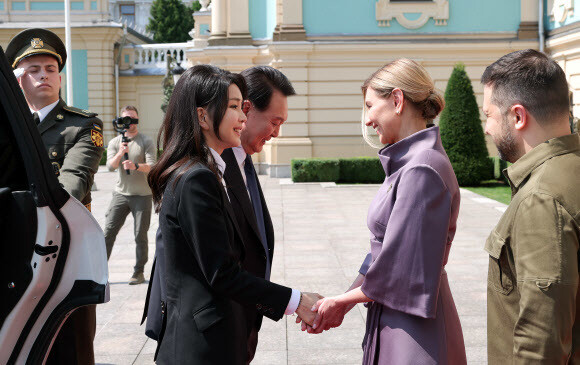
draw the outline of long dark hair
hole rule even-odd
[[[211,156],[200,125],[197,112],[197,107],[206,107],[213,121],[213,129],[219,140],[219,127],[227,109],[228,101],[228,89],[231,84],[237,85],[241,92],[244,99],[246,98],[246,84],[242,76],[221,69],[210,65],[197,65],[184,72],[175,86],[157,140],[157,146],[164,151],[158,161],[151,169],[148,175],[148,182],[151,188],[156,213],[160,211],[163,194],[174,173],[178,174],[174,181],[176,185],[180,177],[186,171],[185,167],[190,166],[197,162],[201,162],[210,168],[220,178],[217,167]]]

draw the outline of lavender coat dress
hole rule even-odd
[[[366,331],[363,346],[364,353],[363,364],[466,364],[466,358],[461,326],[451,293],[446,273],[444,269],[455,232],[460,200],[458,184],[449,160],[442,146],[438,127],[431,127],[416,133],[379,151],[379,157],[386,173],[386,179],[369,207],[367,223],[371,234],[371,251],[361,268],[361,273],[366,275],[361,290],[374,301],[368,304]]]

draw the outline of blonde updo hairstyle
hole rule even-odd
[[[382,67],[371,75],[362,85],[363,101],[363,108],[361,120],[362,126],[363,136],[369,145],[376,147],[383,147],[377,145],[370,137],[365,123],[368,110],[364,101],[368,87],[376,91],[381,97],[388,98],[394,89],[398,88],[402,91],[405,99],[413,105],[415,109],[421,113],[426,125],[431,122],[443,109],[445,105],[444,97],[440,91],[436,90],[432,79],[425,69],[415,61],[406,58],[402,58],[391,62]]]

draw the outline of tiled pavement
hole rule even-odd
[[[276,246],[272,277],[273,281],[304,291],[315,291],[325,295],[339,294],[348,288],[369,248],[366,218],[368,206],[379,185],[290,184],[286,181],[260,176],[276,233]],[[486,364],[486,290],[487,256],[483,250],[485,238],[498,220],[506,206],[462,189],[462,199],[457,233],[446,269],[463,328],[469,364]],[[139,325],[147,288],[147,284],[127,286],[135,260],[132,217],[129,216],[118,237],[109,263],[111,291],[111,302],[97,307],[97,333],[95,342],[96,362],[102,364],[152,364],[156,343],[144,336],[144,327]],[[317,336],[301,332],[294,322],[295,317],[286,317],[276,322],[265,319],[259,338],[259,345],[254,365],[295,364],[360,364],[362,357],[361,344],[364,332],[366,309],[360,304],[346,316],[342,326]],[[95,177],[98,190],[93,192],[93,213],[102,227],[117,175],[101,168]],[[156,214],[152,220],[149,235],[149,260],[145,272],[148,279],[154,251],[154,236],[158,223]]]

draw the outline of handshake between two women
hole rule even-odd
[[[318,334],[341,325],[346,314],[358,303],[363,303],[373,301],[365,295],[361,289],[361,286],[364,281],[364,275],[359,274],[349,289],[344,293],[340,295],[328,297],[323,297],[318,294],[308,293],[302,293],[301,301],[296,311],[297,315],[296,323],[301,323],[302,331],[306,331],[311,334]]]

